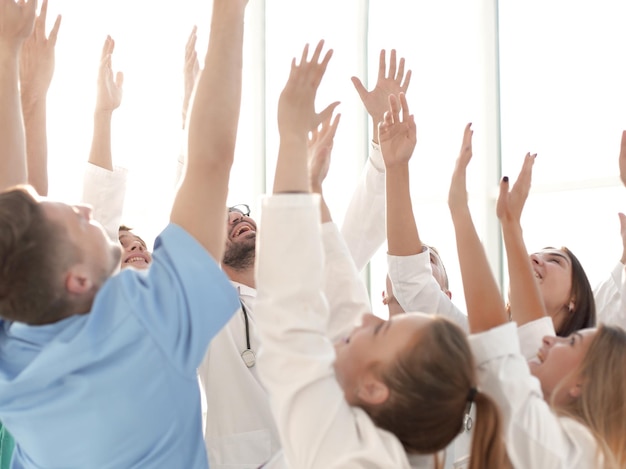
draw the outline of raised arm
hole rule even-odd
[[[384,121],[379,125],[379,135],[382,153],[386,170],[386,222],[388,253],[392,255],[405,256],[422,253],[422,245],[414,218],[410,193],[409,162],[414,150],[416,142],[416,130],[413,116],[409,115],[408,104],[405,96],[402,92],[398,97],[394,95],[389,96],[389,110],[385,115]],[[402,110],[402,118],[399,117]]]
[[[24,127],[18,82],[19,78],[19,56],[23,43],[30,35],[33,29],[37,4],[37,0],[31,0],[26,3],[21,1],[17,3],[13,0],[0,0],[0,143],[0,190],[4,190],[8,187],[18,184],[23,184],[27,182],[26,149]]]
[[[310,187],[311,192],[319,194],[321,199],[321,223],[332,222],[331,214],[324,197],[323,192],[323,183],[328,173],[331,159],[331,154],[334,142],[334,137],[340,120],[341,114],[337,114],[333,121],[332,114],[328,116],[321,124],[310,133],[308,140],[308,146],[309,158],[308,163]]]
[[[197,26],[193,26],[192,30],[185,46],[185,57],[183,70],[184,82],[184,93],[182,105],[182,128],[185,129],[186,127],[187,116],[190,102],[197,79],[200,72],[200,67],[196,52],[197,32]]]
[[[46,105],[47,93],[53,76],[55,65],[55,47],[62,16],[58,15],[48,37],[46,37],[46,23],[48,0],[43,0],[40,13],[35,22],[33,31],[23,46],[20,61],[20,89],[25,128],[28,178],[29,182],[40,195],[47,195],[48,191]]]
[[[111,147],[111,124],[113,111],[121,105],[123,90],[123,72],[117,72],[114,78],[112,67],[112,59],[115,43],[111,37],[107,36],[102,48],[97,83],[97,95],[94,116],[94,127],[92,143],[89,158],[89,163],[111,171],[113,167]]]
[[[372,121],[372,140],[370,154],[360,179],[354,191],[346,211],[341,231],[351,252],[358,270],[362,270],[386,239],[385,218],[385,169],[380,150],[378,138],[378,126],[388,108],[388,98],[390,94],[397,95],[402,92],[406,93],[410,82],[411,74],[410,70],[405,73],[405,59],[401,58],[398,65],[395,50],[391,50],[387,66],[386,52],[383,48],[380,53],[376,86],[369,92],[357,77],[352,77],[352,81]],[[368,237],[362,234],[368,232]]]
[[[175,198],[171,214],[171,221],[185,229],[203,245],[216,261],[221,261],[225,243],[225,225],[227,218],[226,202],[230,172],[234,157],[241,98],[244,14],[247,0],[214,0],[209,42],[205,61],[206,65],[199,78],[189,120],[188,153],[184,174]]]
[[[490,329],[506,322],[505,306],[496,281],[490,268],[486,254],[474,226],[468,204],[466,177],[466,170],[472,156],[472,133],[471,124],[467,124],[464,131],[462,146],[452,177],[449,193],[448,202],[455,231],[459,261],[467,309],[470,332],[475,333]]]
[[[509,190],[508,178],[501,181],[497,207],[497,215],[501,222],[504,244],[507,255],[510,286],[510,305],[512,319],[516,321],[519,326],[546,316],[546,308],[537,284],[532,266],[523,238],[522,228],[520,223],[522,211],[530,190],[532,170],[536,155],[527,153],[522,168],[517,180]]]

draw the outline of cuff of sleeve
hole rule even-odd
[[[476,362],[476,366],[480,366],[487,362],[506,355],[520,354],[520,349],[516,323],[510,322],[480,333],[473,334],[468,337],[469,343]]]
[[[372,141],[371,144],[371,148],[370,152],[369,161],[374,168],[379,172],[384,173],[385,171],[385,167],[384,162],[381,151],[380,146]]]

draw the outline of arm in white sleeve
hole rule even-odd
[[[421,253],[409,256],[399,256],[387,255],[388,273],[393,289],[393,293],[401,307],[407,312],[420,312],[444,316],[459,325],[464,331],[468,332],[468,325],[467,316],[457,308],[443,291],[433,276],[429,251],[425,248]]]
[[[596,312],[597,322],[626,327],[626,312],[623,307],[626,303],[624,300],[626,297],[626,277],[624,273],[626,266],[619,261],[609,276],[594,288],[594,298],[596,306]]]
[[[321,229],[325,260],[324,269],[324,291],[328,302],[330,313],[327,336],[334,341],[346,336],[359,324],[363,314],[372,310],[367,290],[360,277],[348,248],[336,225],[331,222],[322,224]]]
[[[361,409],[350,407],[335,377],[333,365],[335,358],[334,347],[326,335],[329,311],[325,296],[322,292],[324,284],[324,254],[321,241],[318,197],[308,194],[282,195],[263,198],[257,245],[257,297],[255,311],[261,346],[258,359],[258,372],[268,392],[270,403],[280,435],[288,468],[297,469],[355,467],[378,467],[409,468],[402,445],[389,433],[378,429]]]
[[[478,371],[478,388],[493,398],[500,409],[503,420],[504,437],[508,454],[514,467],[551,469],[603,467],[599,464],[596,442],[590,431],[586,427],[572,419],[557,416],[543,398],[539,381],[531,375],[527,361],[520,352],[516,323],[508,323],[482,333],[470,336],[470,345],[474,354]]]
[[[354,260],[358,273],[364,268],[386,239],[385,210],[385,168],[379,145],[372,143],[370,155],[348,206],[341,229],[341,233],[345,240]]]
[[[109,170],[87,162],[83,181],[82,202],[93,206],[93,218],[102,224],[111,240],[118,240],[118,232],[123,212],[124,202],[127,184],[127,171],[125,168],[115,167],[113,171]]]

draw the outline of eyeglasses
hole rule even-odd
[[[233,212],[240,213],[241,215],[245,217],[249,217],[250,213],[250,209],[248,205],[246,204],[238,204],[227,208],[229,213]]]

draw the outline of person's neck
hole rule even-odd
[[[228,266],[222,266],[223,270],[229,278],[230,280],[247,286],[251,288],[256,288],[254,268],[253,266],[242,270],[233,269]]]

